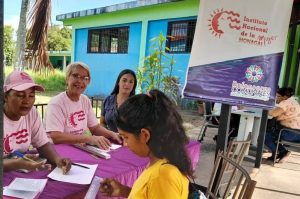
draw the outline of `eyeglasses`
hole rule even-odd
[[[71,74],[72,77],[76,80],[82,80],[83,82],[87,82],[91,79],[87,76],[81,76],[77,74]]]

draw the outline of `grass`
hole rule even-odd
[[[56,69],[55,70],[53,74],[49,74],[47,77],[34,73],[31,71],[29,72],[32,77],[35,81],[37,83],[43,85],[46,91],[61,91],[65,90],[66,86],[65,78],[65,74],[61,71]]]
[[[25,70],[34,80],[37,84],[39,84],[43,86],[48,93],[48,90],[51,94],[51,90],[53,92],[60,92],[64,90],[65,90],[66,86],[65,79],[65,75],[63,71],[56,69],[52,72],[49,72],[45,71],[42,74],[33,72],[32,70]],[[5,67],[5,71],[4,72],[5,76],[10,73],[14,70],[13,67]],[[49,75],[44,75],[47,74]]]

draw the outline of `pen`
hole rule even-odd
[[[12,153],[18,157],[23,158],[25,160],[30,161],[35,163],[39,163],[25,156],[25,154],[24,154],[19,151],[15,151]]]
[[[72,165],[84,168],[89,169],[91,169],[89,167],[81,165],[76,163],[72,163]]]

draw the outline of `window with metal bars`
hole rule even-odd
[[[169,49],[165,52],[172,53],[190,53],[191,51],[194,35],[196,23],[196,20],[189,20],[187,21],[177,21],[169,22],[168,25],[168,31],[167,35],[168,35],[167,39],[166,46]]]
[[[127,26],[125,27],[110,28],[100,29],[95,29],[89,30],[88,39],[88,50],[87,48],[88,53],[128,53],[128,43],[129,27]]]

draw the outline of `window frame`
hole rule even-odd
[[[93,53],[100,54],[128,54],[129,42],[129,38],[130,26],[122,26],[118,27],[101,28],[95,29],[89,29],[88,32],[87,53],[90,54],[95,54]],[[99,50],[95,51],[90,50],[93,48],[92,43],[92,36],[94,35],[98,35],[98,42],[97,40],[95,41],[97,45],[95,48],[99,48],[97,49]],[[112,52],[112,44],[113,40],[117,40],[116,46],[116,52]],[[125,44],[126,49],[121,48],[120,43],[122,42],[120,38],[124,39],[126,46]],[[106,38],[108,42],[107,44],[102,45],[104,42],[103,38]],[[121,34],[122,30],[123,29],[127,30],[126,31],[124,35]],[[103,49],[107,49],[108,50],[103,50]]]
[[[167,32],[167,36],[166,47],[169,48],[165,50],[166,53],[175,54],[187,54],[191,53],[192,46],[194,38],[195,31],[197,20],[198,19],[189,19],[187,20],[169,21],[168,23]],[[173,51],[171,50],[171,46],[172,42],[170,37],[172,37],[173,27],[172,29],[173,24],[180,24],[182,23],[186,23],[187,25],[186,33],[185,38],[185,44],[184,51]],[[192,28],[193,26],[193,30]]]

